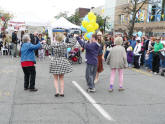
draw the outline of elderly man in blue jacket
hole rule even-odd
[[[29,35],[24,35],[23,38],[23,43],[21,47],[21,64],[24,74],[24,90],[28,90],[29,89],[31,91],[37,91],[39,90],[35,88],[35,81],[36,73],[35,66],[34,66],[36,62],[35,57],[35,53],[34,51],[42,47],[39,41],[38,44],[35,45],[31,43]]]

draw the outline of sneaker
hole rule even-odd
[[[159,73],[154,72],[154,75],[157,75]]]
[[[109,88],[109,92],[113,92],[113,85],[111,84]]]
[[[126,90],[125,89],[121,87],[117,90],[122,91]]]
[[[94,88],[89,88],[88,87],[87,92],[96,92],[96,89]]]
[[[113,89],[111,88],[107,91],[112,92],[113,92]]]
[[[95,79],[94,81],[94,85],[95,84],[99,81]]]

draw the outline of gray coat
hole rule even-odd
[[[120,45],[118,45],[116,46],[111,49],[107,59],[107,64],[111,66],[109,67],[112,69],[122,69],[128,67],[127,58],[126,52],[124,47]]]

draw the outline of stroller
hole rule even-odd
[[[76,63],[77,63],[81,64],[82,62],[82,58],[80,53],[80,49],[79,48],[75,48],[69,52],[69,54],[68,59],[71,64]]]

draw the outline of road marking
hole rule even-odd
[[[132,68],[132,70],[145,75],[147,76],[151,76],[149,77],[153,76],[153,75],[147,72],[143,71],[139,69]]]
[[[4,95],[6,96],[10,96],[10,92],[5,92]]]
[[[3,96],[1,97],[6,96],[11,96],[11,93],[7,91],[8,92],[1,92],[0,90],[0,97]]]
[[[3,73],[8,74],[14,72],[13,70],[1,70],[0,73]]]
[[[84,91],[76,81],[72,81],[72,83],[79,89],[77,90],[81,90],[79,91],[88,99],[86,100],[90,100],[89,101],[96,109],[98,111],[102,114],[103,117],[110,121],[114,121],[114,120],[102,107],[98,104],[96,102],[89,94]]]

